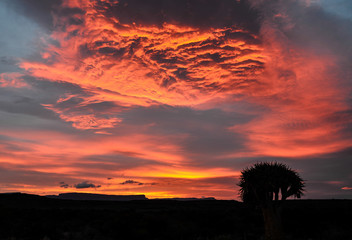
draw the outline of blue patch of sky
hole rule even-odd
[[[37,49],[39,36],[41,31],[38,25],[29,19],[25,17],[20,15],[7,6],[6,2],[0,1],[0,69],[0,73],[9,72],[14,72],[20,70],[16,65],[17,60],[20,58],[27,57],[34,53]]]
[[[318,4],[320,4],[325,10],[329,12],[337,15],[344,18],[348,18],[348,19],[352,20],[352,0],[319,0]]]

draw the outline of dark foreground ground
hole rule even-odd
[[[242,240],[261,239],[263,232],[261,215],[259,211],[247,207],[242,203],[234,201],[181,201],[159,200],[147,200],[123,202],[103,201],[86,201],[51,199],[38,196],[18,194],[6,195],[0,194],[0,239],[17,240],[21,239],[52,240],[96,240],[115,240],[144,239],[167,240],[227,240],[231,239]],[[284,212],[284,226],[288,239],[352,240],[352,200],[293,200],[287,202]]]

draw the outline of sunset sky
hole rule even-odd
[[[218,199],[238,199],[238,178],[242,169],[258,161],[277,161],[285,163],[298,171],[307,184],[305,198],[352,198],[352,1],[346,0],[0,0],[0,192],[22,192],[44,195],[72,192],[83,192],[113,194],[144,194],[149,198],[180,197],[214,197]]]

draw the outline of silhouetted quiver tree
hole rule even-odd
[[[269,163],[263,162],[254,164],[254,166],[244,169],[241,176],[239,185],[241,188],[239,192],[242,199],[245,202],[261,206],[264,219],[265,229],[265,236],[267,240],[280,240],[284,238],[281,221],[281,214],[282,204],[288,197],[293,196],[299,198],[303,195],[304,187],[304,182],[297,172],[285,165],[280,163]]]

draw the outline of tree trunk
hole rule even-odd
[[[282,226],[281,217],[281,209],[279,208],[274,208],[273,206],[269,206],[269,207],[262,208],[263,215],[264,219],[265,231],[265,239],[268,240],[282,240],[284,239],[284,235]]]

